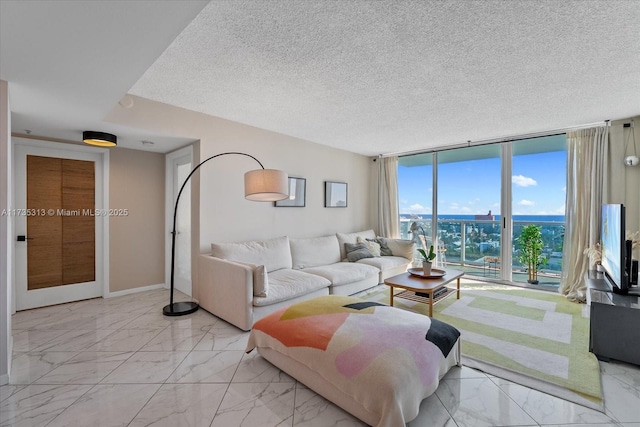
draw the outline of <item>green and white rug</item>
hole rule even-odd
[[[454,294],[434,306],[434,317],[453,325],[461,331],[463,364],[485,372],[597,410],[603,410],[602,391],[599,365],[595,356],[588,351],[589,329],[588,306],[574,303],[554,293],[508,286],[464,281],[461,287],[461,297],[458,301]],[[358,296],[362,298],[388,304],[388,287],[383,285]],[[397,298],[393,301],[395,306],[428,315],[428,305]]]

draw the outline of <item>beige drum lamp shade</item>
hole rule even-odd
[[[270,169],[258,169],[245,173],[245,197],[247,200],[269,202],[283,200],[289,197],[288,190],[288,174],[280,170]]]

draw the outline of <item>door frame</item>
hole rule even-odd
[[[189,146],[176,150],[165,155],[165,227],[167,239],[165,239],[165,288],[169,290],[171,279],[171,233],[173,225],[173,216],[175,207],[174,200],[174,170],[173,165],[175,160],[189,155],[192,167],[194,162],[193,149],[193,144]],[[189,295],[193,297],[193,281],[191,278],[190,283],[190,291]],[[194,255],[190,251],[190,258]],[[193,269],[191,273],[193,275]]]
[[[22,165],[20,158],[26,159],[26,155],[32,155],[59,158],[68,158],[94,161],[96,165],[96,209],[109,210],[109,149],[41,140],[13,137],[12,142],[14,149],[12,161],[14,177],[13,190],[13,207],[22,208],[15,202],[22,202],[26,208],[26,175],[24,180],[17,179],[20,173],[26,173],[26,165]],[[109,295],[109,216],[96,216],[96,243],[95,248],[96,254],[96,280],[101,290],[101,296],[106,299]],[[18,279],[22,273],[26,273],[26,246],[17,244],[17,235],[27,235],[26,224],[26,218],[15,217],[14,235],[10,237],[14,240],[14,276],[12,306],[14,313],[17,308],[18,290]],[[67,301],[50,300],[47,305],[59,304]],[[19,257],[21,252],[25,252]]]

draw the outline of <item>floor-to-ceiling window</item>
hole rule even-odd
[[[469,267],[470,271],[499,279],[501,262],[499,262],[501,229],[499,219],[501,204],[501,156],[500,145],[496,144],[443,151],[437,154],[438,237],[448,263],[456,263]]]
[[[525,227],[533,225],[540,229],[543,245],[537,280],[539,285],[548,286],[558,286],[562,267],[562,250],[565,226],[566,170],[566,139],[564,134],[551,136],[513,141],[512,146],[512,182],[513,246],[514,256],[512,260],[513,281],[527,283],[529,278],[526,265],[522,263],[517,255],[518,246],[517,241]]]
[[[400,233],[403,238],[413,240],[419,249],[429,244],[432,236],[433,192],[433,154],[429,153],[403,157],[399,158],[398,173],[398,190],[400,221]],[[419,265],[416,257],[416,267]]]
[[[441,264],[465,270],[468,274],[494,279],[527,283],[527,267],[520,262],[517,243],[524,226],[533,225],[540,227],[544,245],[543,252],[544,263],[539,266],[538,283],[543,286],[558,286],[562,260],[562,241],[564,230],[564,206],[566,174],[566,144],[564,134],[516,141],[445,150],[434,153],[403,156],[399,158],[398,177],[401,234],[404,238],[413,239],[418,245],[435,244]]]

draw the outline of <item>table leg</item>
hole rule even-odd
[[[390,306],[393,307],[394,305],[394,290],[393,286],[390,286]]]
[[[460,299],[460,278],[458,278],[457,281],[457,299]]]
[[[433,317],[433,292],[431,292],[429,296],[429,317]]]

